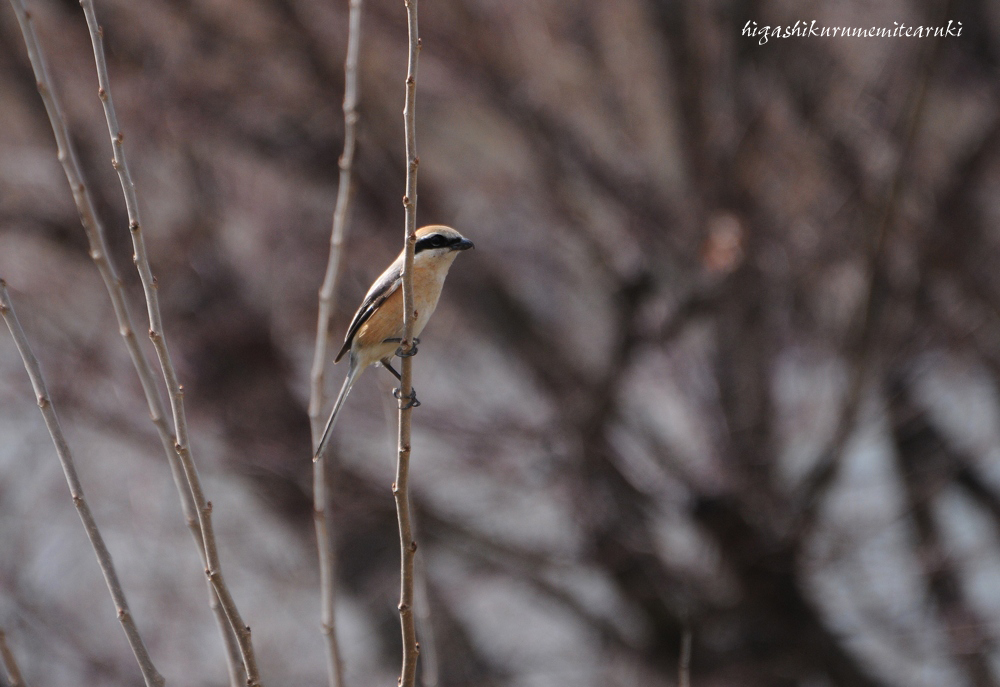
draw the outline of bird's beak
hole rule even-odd
[[[467,239],[463,238],[462,240],[452,246],[452,249],[458,251],[463,251],[475,247],[473,242]]]

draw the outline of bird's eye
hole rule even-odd
[[[436,235],[430,238],[429,245],[434,248],[442,247],[444,245],[445,241],[444,237],[440,235]]]

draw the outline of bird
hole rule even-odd
[[[391,366],[391,357],[399,355],[403,332],[403,312],[402,273],[405,249],[371,286],[350,323],[342,346],[334,361],[338,363],[347,353],[349,362],[347,376],[333,406],[314,456],[315,461],[325,453],[334,426],[345,401],[358,377],[369,366],[379,363],[400,380],[400,374]],[[415,318],[413,325],[413,345],[405,355],[415,354],[419,336],[436,308],[446,276],[458,253],[475,247],[473,243],[453,228],[442,225],[430,225],[416,229],[413,265],[413,287]],[[411,395],[409,402],[414,405],[416,395]],[[397,389],[394,393],[399,398]]]

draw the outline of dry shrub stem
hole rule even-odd
[[[344,683],[344,669],[336,634],[335,607],[336,557],[331,533],[327,487],[328,465],[325,455],[316,454],[323,427],[323,409],[326,404],[324,389],[330,321],[334,308],[349,207],[352,168],[357,136],[358,68],[360,40],[361,0],[351,0],[349,8],[349,27],[347,51],[345,62],[345,90],[343,103],[344,123],[344,147],[339,162],[340,173],[338,191],[330,239],[330,251],[323,283],[319,292],[319,307],[314,354],[311,373],[311,387],[309,413],[314,453],[313,477],[314,493],[314,516],[320,573],[321,613],[321,631],[326,639],[328,672],[330,687],[341,687]]]
[[[15,312],[4,282],[0,279],[0,313],[8,326],[31,382],[41,412],[56,449],[74,503],[96,556],[116,609],[118,618],[138,663],[147,687],[163,687],[165,680],[155,667],[129,610],[128,604],[111,556],[85,498],[69,446],[63,434],[54,408],[49,397],[38,362],[32,351]]]
[[[124,136],[118,123],[113,103],[103,44],[103,28],[98,24],[92,0],[81,0],[89,30],[95,58],[99,85],[99,95],[108,125],[113,151],[112,165],[118,174],[124,193],[134,251],[134,259],[141,281],[146,301],[149,321],[149,333],[161,367],[173,416],[176,440],[174,448],[180,460],[200,525],[207,575],[236,637],[247,676],[247,684],[253,686],[261,684],[248,626],[243,621],[223,577],[211,525],[211,505],[205,498],[191,452],[183,400],[184,393],[171,360],[164,332],[158,298],[158,285],[151,271],[140,218],[136,191],[123,148]]]
[[[325,380],[330,321],[336,304],[336,290],[339,280],[343,241],[346,233],[351,187],[352,169],[357,137],[358,69],[360,41],[360,25],[362,0],[350,0],[348,45],[345,63],[345,93],[343,103],[345,127],[343,152],[339,160],[339,183],[330,239],[330,251],[323,283],[319,292],[319,308],[314,355],[311,371],[311,387],[309,412],[314,450],[323,431],[323,409],[326,403]]]
[[[175,450],[176,439],[167,423],[153,372],[136,336],[124,293],[123,284],[109,258],[104,229],[100,222],[82,172],[57,93],[53,86],[35,30],[32,16],[21,0],[10,0],[18,20],[38,89],[47,113],[57,145],[58,157],[68,182],[89,243],[89,253],[96,266],[111,300],[119,331],[140,381],[150,414],[169,464],[187,524],[200,549],[204,564],[204,549],[200,523],[179,457]],[[210,604],[226,645],[232,687],[243,684],[239,654],[227,649],[236,644],[229,623],[216,597],[214,590],[210,590]]]
[[[6,641],[6,633],[0,628],[0,659],[5,669],[10,687],[26,687],[26,686],[15,658]]]
[[[412,392],[412,356],[403,356],[401,364],[400,401],[396,477],[393,488],[398,518],[401,552],[401,587],[399,608],[403,648],[402,672],[399,681],[400,687],[414,687],[419,647],[416,640],[414,610],[414,558],[417,546],[413,538],[408,489],[408,480],[411,449],[411,423],[412,405],[406,400]],[[412,276],[414,257],[416,224],[418,159],[416,153],[415,130],[415,105],[417,64],[420,47],[417,20],[417,0],[405,0],[408,24],[408,58],[405,88],[404,123],[407,166],[406,179],[406,192],[403,198],[405,223],[404,259],[402,277],[404,330],[401,351],[406,354],[411,349],[415,315]]]
[[[422,556],[415,560],[416,623],[418,634],[421,639],[419,647],[420,653],[423,658],[421,670],[421,687],[438,687],[440,679],[439,656],[430,608],[430,592],[426,562],[426,558]]]
[[[679,687],[690,687],[690,665],[692,649],[692,633],[689,628],[685,628],[682,639],[679,662],[679,670],[678,681]]]

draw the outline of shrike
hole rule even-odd
[[[398,379],[401,375],[391,366],[391,358],[398,353],[403,334],[403,300],[401,276],[404,257],[402,252],[371,286],[348,328],[343,345],[334,361],[338,363],[345,354],[349,352],[349,366],[347,376],[336,400],[315,453],[315,457],[321,456],[326,449],[331,433],[344,402],[357,378],[370,365],[380,363]],[[435,309],[448,271],[458,252],[474,247],[473,243],[448,226],[432,225],[417,229],[413,268],[413,286],[415,317],[413,329],[414,345],[410,353],[415,352],[416,338],[421,333]]]

